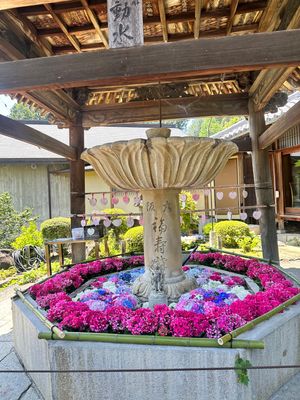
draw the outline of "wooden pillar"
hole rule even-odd
[[[71,214],[85,214],[85,198],[84,194],[85,190],[85,178],[84,161],[79,159],[84,147],[84,130],[82,126],[81,119],[79,119],[77,123],[69,127],[69,145],[77,149],[78,160],[74,161],[70,161],[70,188],[71,196],[70,200],[71,210]],[[72,245],[72,262],[75,263],[85,260],[85,243],[77,243]],[[76,216],[71,218],[71,227],[73,228],[81,226],[81,218]]]
[[[252,144],[252,160],[256,199],[258,205],[266,205],[268,206],[274,204],[274,196],[272,184],[272,180],[270,168],[268,151],[267,149],[263,150],[259,149],[259,136],[264,132],[266,128],[264,116],[264,111],[255,111],[252,99],[249,99],[249,114],[250,136]],[[275,261],[279,260],[275,215],[274,207],[268,207],[266,208],[261,208],[261,217],[259,221],[260,227],[262,245],[263,257]]]

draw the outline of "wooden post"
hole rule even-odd
[[[81,119],[75,124],[69,127],[69,145],[77,149],[78,160],[74,161],[70,161],[70,180],[71,202],[71,214],[85,214],[85,198],[84,194],[85,190],[85,178],[84,161],[79,158],[84,149],[84,131],[81,120]],[[72,262],[74,263],[82,261],[85,259],[85,243],[74,243],[72,246]],[[71,228],[80,227],[81,218],[76,216],[71,218]]]
[[[252,99],[249,99],[249,116],[250,134],[252,145],[252,160],[254,180],[256,197],[258,205],[264,205],[269,206],[274,204],[274,198],[270,168],[268,151],[267,149],[263,150],[259,149],[259,137],[266,129],[264,115],[264,111],[255,111]],[[261,237],[262,244],[263,258],[272,260],[273,261],[279,261],[279,256],[277,238],[275,215],[274,207],[260,208],[261,216],[259,221]]]

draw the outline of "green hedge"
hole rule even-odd
[[[143,234],[143,226],[138,226],[136,227],[131,228],[124,234],[123,238],[126,242],[126,252],[142,252],[144,251],[144,247],[143,245],[144,241]]]
[[[239,221],[222,221],[215,224],[214,229],[217,234],[221,237],[223,246],[227,248],[239,248],[238,242],[241,238],[249,236],[250,238],[251,234],[250,229],[246,223]]]
[[[66,238],[71,237],[71,222],[70,218],[61,217],[58,217],[50,219],[44,221],[41,225],[41,230],[43,237],[44,240],[52,240],[62,238]]]

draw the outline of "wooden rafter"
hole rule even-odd
[[[248,24],[232,27],[232,33],[245,32],[253,32],[257,31],[258,24]],[[185,40],[190,39],[194,37],[193,33],[177,33],[173,34],[168,34],[168,42],[175,42],[181,40]],[[217,30],[213,30],[205,31],[201,33],[201,38],[206,38],[221,37],[226,35],[226,29],[219,29]],[[74,49],[73,46],[68,45],[62,46],[53,47],[54,54],[63,54],[73,52]],[[103,43],[93,43],[91,44],[81,45],[81,51],[87,51],[100,49],[104,49]],[[143,42],[147,45],[148,44],[161,43],[162,39],[162,36],[157,36],[153,37],[145,37]]]
[[[68,55],[53,57],[30,59],[0,64],[0,92],[7,93],[30,90],[105,85],[111,86],[127,84],[135,84],[168,80],[196,78],[202,76],[243,71],[259,70],[263,68],[286,67],[296,66],[300,64],[300,48],[298,44],[300,40],[300,30],[290,30],[277,32],[225,37],[220,38],[195,40],[150,46],[144,46]],[[66,65],[72,65],[71,69],[66,69]]]
[[[265,70],[261,71],[250,89],[249,93],[252,98],[254,103],[257,110],[264,108],[273,95],[278,91],[283,84],[295,69],[288,66],[285,68],[280,68],[272,70]],[[299,0],[291,0],[286,7],[279,23],[281,30],[300,29],[300,5]]]
[[[228,36],[231,32],[231,31],[233,24],[236,11],[238,6],[239,0],[233,0],[231,1],[230,10],[230,14],[226,28],[226,33]]]
[[[160,17],[161,25],[162,29],[163,39],[164,42],[168,42],[168,30],[166,18],[166,14],[165,9],[164,0],[156,0],[158,1],[158,5]]]
[[[203,0],[195,0],[195,14],[194,31],[194,37],[195,39],[199,39],[200,33],[200,23],[202,4]]]
[[[109,48],[109,45],[106,37],[104,32],[102,30],[98,19],[94,11],[90,9],[88,4],[87,0],[81,0],[81,2],[91,22],[99,37],[103,44],[104,44],[105,48]]]
[[[282,10],[286,5],[288,1],[289,0],[269,0],[267,5],[259,22],[259,27],[258,31],[260,32],[264,32],[276,30],[277,26],[279,22],[279,17]]]
[[[56,14],[53,10],[51,5],[49,4],[45,4],[44,6],[51,15],[54,20],[58,25],[67,38],[68,40],[78,52],[81,52],[80,45],[80,44],[76,37],[75,37],[69,33],[68,29],[65,24],[61,17]]]
[[[0,134],[37,146],[71,160],[77,160],[77,153],[76,149],[65,144],[43,133],[24,124],[1,115],[0,116]]]
[[[41,39],[36,36],[35,29],[31,27],[30,21],[23,21],[23,17],[19,21],[18,16],[15,12],[2,12],[0,18],[0,25],[4,33],[9,30],[10,34],[0,40],[0,50],[6,55],[8,60],[21,60],[27,57],[39,57],[51,54],[53,52],[47,48],[49,47],[36,46]],[[32,102],[43,110],[51,113],[60,121],[64,121],[64,123],[76,120],[79,108],[78,104],[62,90],[58,90],[54,92],[52,91],[42,92],[30,91],[30,93],[22,92],[23,100]]]
[[[248,112],[248,96],[243,94],[232,94],[228,95],[222,95],[195,97],[161,99],[161,103],[162,119],[188,118],[207,116],[230,115],[246,115]],[[89,127],[103,125],[109,125],[132,122],[151,121],[159,120],[160,112],[160,100],[148,100],[146,101],[135,101],[118,104],[105,104],[83,107],[82,115],[84,127]]]
[[[292,128],[300,122],[300,101],[292,107],[275,122],[259,137],[259,148],[264,149],[268,147],[277,140],[287,131]]]

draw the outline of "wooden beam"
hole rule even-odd
[[[200,24],[201,14],[202,4],[202,0],[195,0],[195,14],[194,31],[194,37],[195,39],[199,39],[200,31]]]
[[[257,31],[258,24],[246,24],[232,27],[232,33],[247,32],[253,32]],[[218,29],[216,30],[211,30],[205,31],[201,33],[201,38],[208,38],[221,37],[226,35],[226,29]],[[190,39],[194,37],[194,33],[178,33],[174,34],[168,34],[168,41],[171,42]],[[66,54],[75,52],[73,46],[67,45],[65,46],[59,46],[53,47],[53,51],[55,55],[59,55]],[[89,44],[81,45],[81,52],[95,50],[104,49],[103,43],[93,43]],[[149,44],[161,43],[163,36],[156,36],[154,37],[145,37],[143,42],[147,45]]]
[[[71,160],[78,160],[76,149],[65,144],[43,133],[24,124],[1,115],[0,116],[0,134],[34,145],[64,157]]]
[[[106,48],[109,48],[109,45],[106,37],[100,26],[100,23],[98,18],[94,11],[90,9],[88,4],[87,0],[81,0],[81,2],[90,20],[100,39]]]
[[[163,40],[164,42],[168,42],[168,28],[166,18],[166,14],[165,9],[164,0],[158,0],[158,5],[160,17],[161,24],[163,36]]]
[[[249,99],[249,120],[250,136],[252,144],[252,161],[255,190],[257,205],[265,207],[260,208],[261,216],[259,221],[262,244],[263,258],[274,261],[278,261],[279,259],[276,228],[275,213],[274,207],[271,206],[274,204],[274,196],[270,168],[269,155],[267,150],[261,150],[259,147],[259,138],[266,129],[263,111],[255,111],[253,100]]]
[[[259,145],[260,149],[264,149],[268,147],[283,135],[286,131],[290,129],[299,123],[300,123],[300,101],[292,107],[284,114],[264,132],[259,138]]]
[[[197,97],[174,98],[162,99],[161,102],[162,120],[170,119],[189,118],[207,116],[242,115],[247,115],[248,111],[248,96],[243,94],[231,94],[229,95],[220,95]],[[83,106],[82,111],[83,125],[85,128],[94,126],[119,124],[132,122],[155,121],[159,120],[159,100],[149,100],[147,101],[135,101],[119,104],[117,103],[112,105],[106,104],[94,106]]]
[[[1,0],[0,3],[0,10],[4,10],[16,8],[21,7],[33,6],[45,4],[50,3],[55,3],[66,2],[66,0]]]
[[[107,50],[95,52],[23,60],[12,62],[0,63],[0,70],[1,81],[0,86],[0,93],[11,93],[28,90],[61,88],[66,87],[79,87],[101,85],[131,84],[153,82],[181,78],[192,78],[219,73],[227,73],[241,71],[257,70],[265,68],[288,66],[296,66],[300,64],[300,30],[277,32],[236,36],[212,39],[206,39],[139,47]]]
[[[249,93],[253,100],[257,111],[258,110],[263,109],[271,98],[280,88],[294,70],[295,69],[288,66],[282,68],[278,68],[273,70],[265,70],[261,71],[250,89]],[[290,0],[286,7],[279,23],[280,30],[288,30],[300,28],[300,5],[299,0]]]

